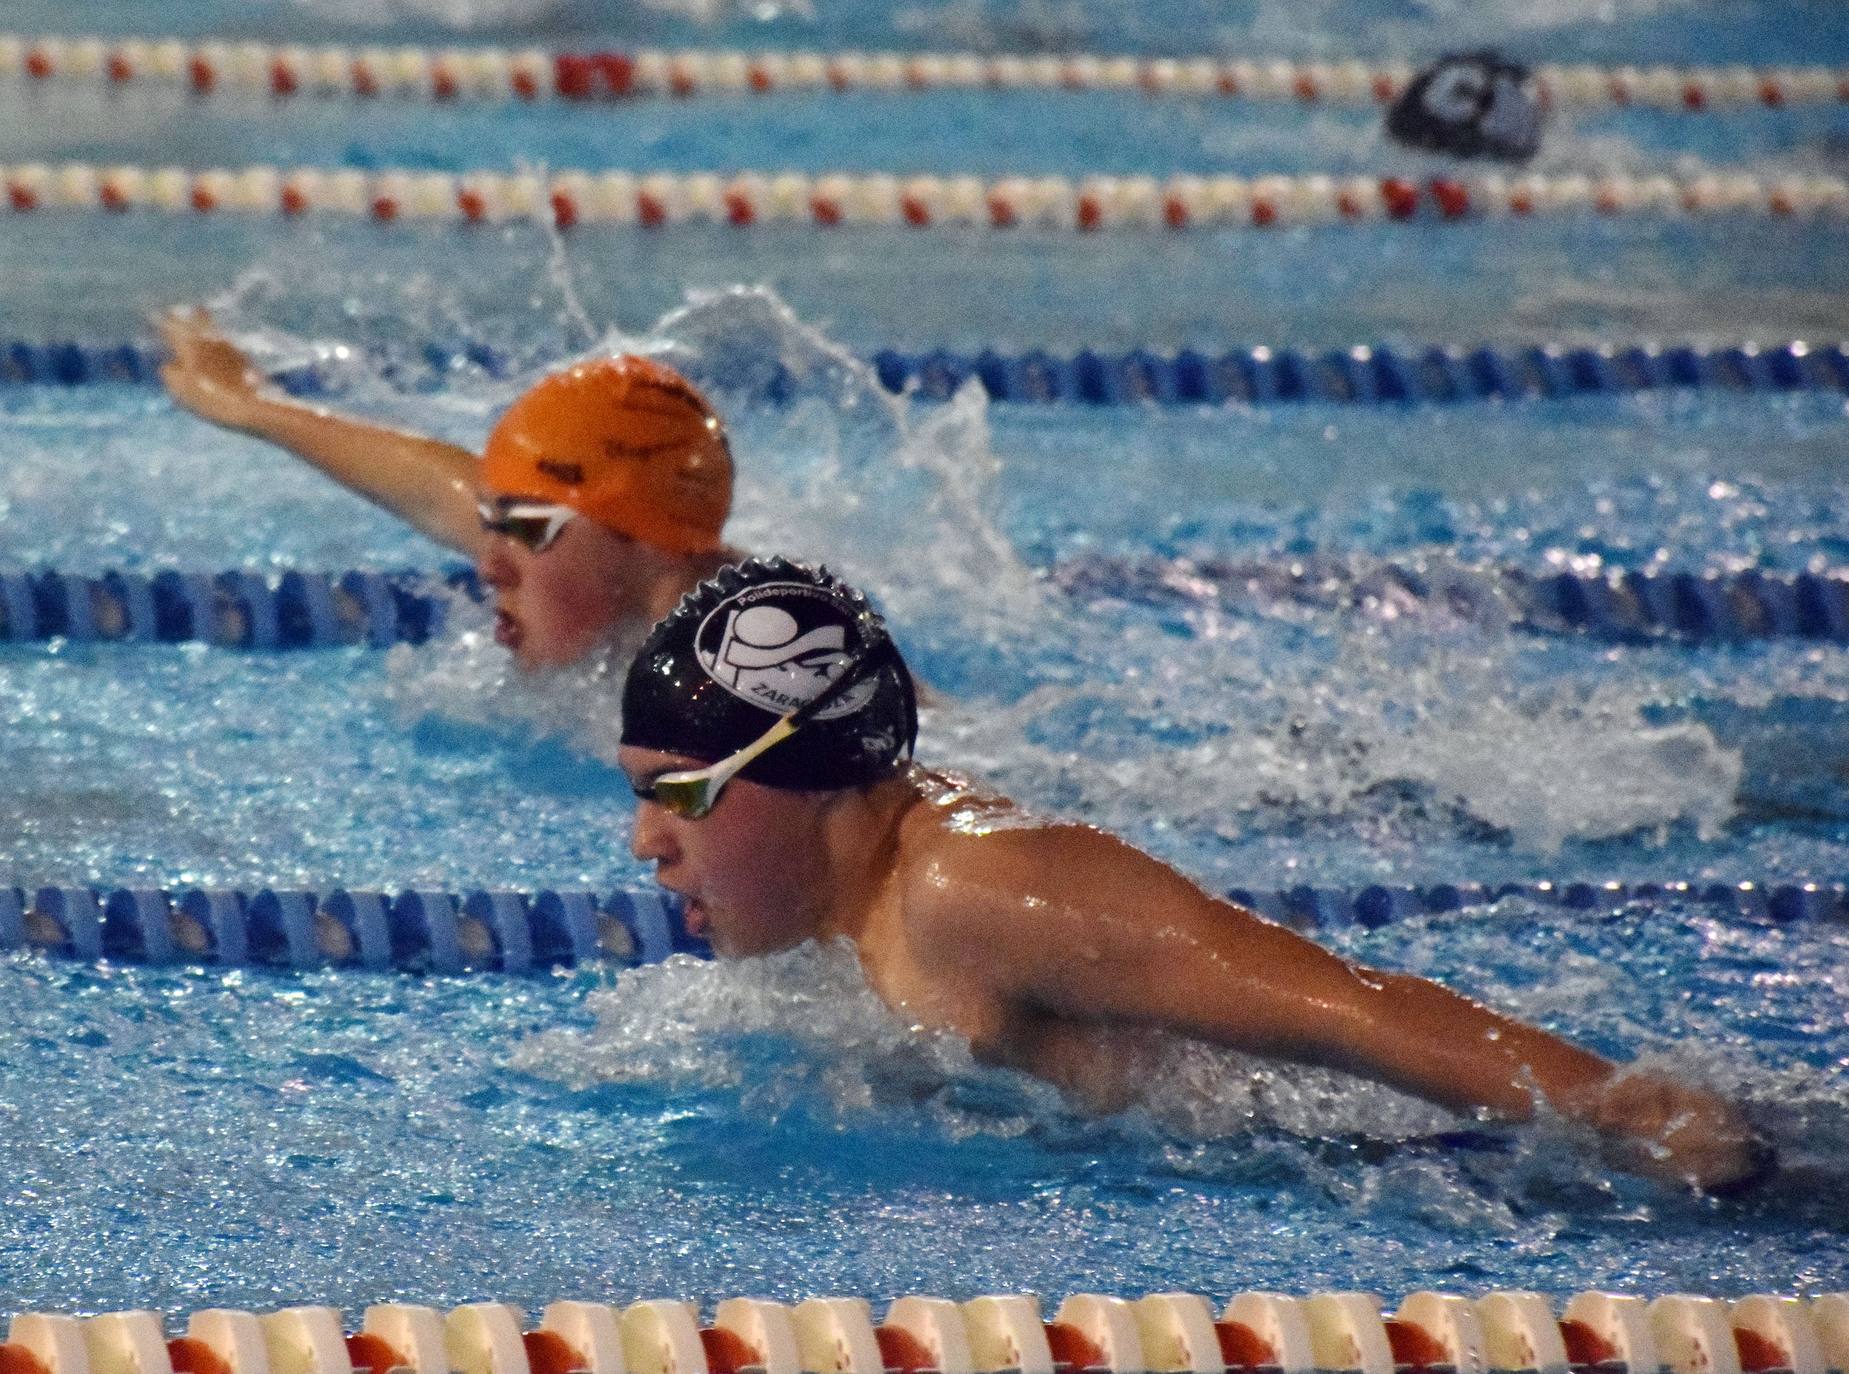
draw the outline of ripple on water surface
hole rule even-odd
[[[880,1008],[846,951],[813,949],[728,965],[683,960],[619,976],[449,980],[93,967],[13,956],[0,969],[11,1014],[0,1040],[0,1115],[12,1154],[0,1217],[0,1280],[16,1307],[167,1308],[325,1300],[352,1310],[388,1298],[448,1303],[492,1295],[532,1306],[565,1293],[611,1297],[1033,1291],[1360,1287],[1391,1294],[1422,1287],[1822,1292],[1848,1283],[1842,1217],[1832,1212],[1849,1125],[1840,932],[1726,926],[1664,909],[1560,915],[1508,904],[1342,939],[1347,954],[1427,973],[1605,1049],[1650,1054],[1758,1103],[1803,1179],[1740,1205],[1679,1197],[1603,1171],[1574,1133],[1553,1124],[1476,1133],[1469,1148],[1435,1142],[1444,1114],[1337,1075],[1254,1066],[1231,1055],[1178,1045],[1165,1052],[1146,1109],[1096,1122],[1072,1114],[1043,1086],[975,1065],[959,1040],[915,1031]]]

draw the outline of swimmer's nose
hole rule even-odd
[[[671,826],[668,822],[667,813],[657,804],[647,801],[638,801],[631,843],[632,855],[640,861],[661,863],[672,858],[675,852]]]
[[[517,579],[517,568],[506,547],[508,542],[505,536],[494,536],[477,560],[477,570],[482,582],[499,590],[511,587]]]

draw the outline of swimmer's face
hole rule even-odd
[[[736,778],[726,786],[712,812],[698,820],[679,819],[654,802],[639,800],[631,848],[638,860],[655,863],[657,881],[686,898],[686,923],[691,933],[705,937],[722,957],[761,955],[793,946],[815,934],[813,911],[819,873],[811,859],[820,852],[819,825],[827,794],[788,791]],[[646,786],[662,773],[704,766],[705,760],[624,745],[617,759],[633,785]]]
[[[553,543],[538,553],[508,534],[491,534],[478,560],[479,576],[496,591],[496,640],[510,649],[523,670],[575,663],[605,642],[617,625],[642,616],[649,549],[588,519],[575,518],[565,524]]]

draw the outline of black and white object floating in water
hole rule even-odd
[[[1466,158],[1485,158],[1513,162],[1526,162],[1539,148],[1544,113],[1529,69],[1492,51],[1447,55],[1415,77],[1387,112],[1386,129],[1390,138],[1404,146]]]

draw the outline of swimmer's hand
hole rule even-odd
[[[1738,1192],[1765,1178],[1776,1162],[1770,1146],[1752,1129],[1739,1107],[1717,1095],[1650,1071],[1617,1072],[1599,1085],[1579,1115],[1605,1136],[1615,1164],[1643,1176],[1720,1195]]]
[[[249,357],[220,333],[204,310],[188,309],[168,313],[155,321],[171,354],[160,375],[174,402],[204,419],[274,444],[415,526],[429,537],[472,558],[481,556],[484,538],[477,513],[474,452],[446,441],[375,423],[293,398],[274,386]]]
[[[249,427],[263,397],[268,380],[242,351],[226,339],[216,328],[207,312],[196,308],[170,311],[155,320],[171,357],[161,370],[161,379],[176,404],[213,423],[240,429]]]

